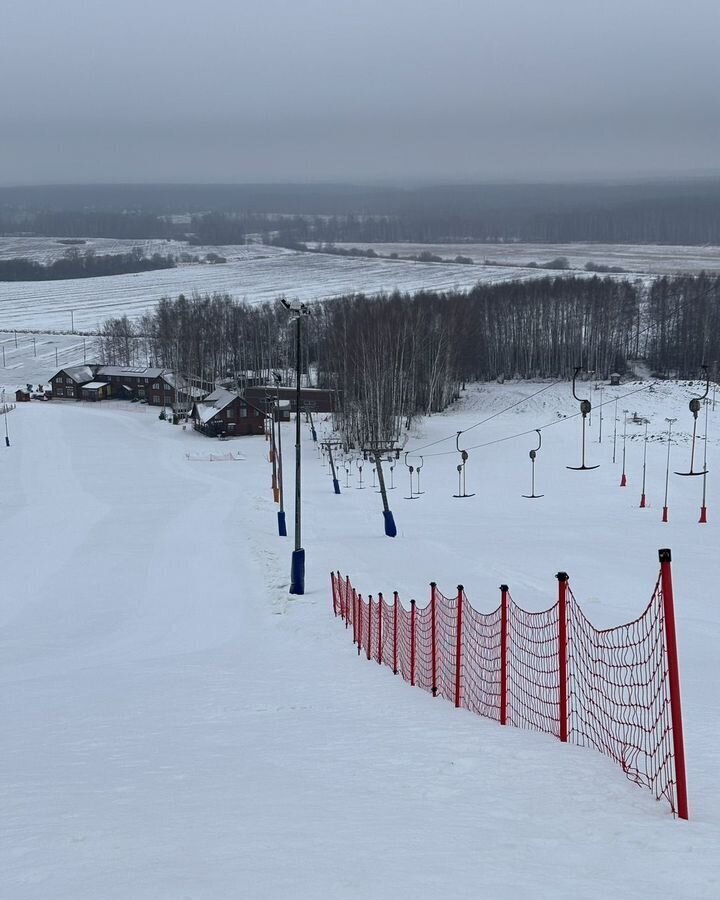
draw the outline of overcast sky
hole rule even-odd
[[[0,184],[108,181],[229,181],[543,179],[720,172],[720,0],[287,0],[2,0],[0,27]]]

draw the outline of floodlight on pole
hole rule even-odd
[[[296,467],[295,490],[295,524],[294,547],[292,556],[290,594],[304,595],[305,571],[305,552],[302,547],[301,534],[301,425],[300,420],[301,404],[301,324],[303,317],[309,315],[309,309],[305,304],[297,300],[288,302],[283,296],[281,303],[292,315],[296,323]]]

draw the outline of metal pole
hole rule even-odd
[[[279,536],[287,536],[286,518],[284,507],[283,465],[282,458],[281,427],[281,418],[279,404],[279,387],[278,385],[277,413],[278,417],[277,426],[278,466],[279,499],[280,507],[278,511],[278,524]]]
[[[71,323],[71,332],[74,333],[74,310],[70,309]]]
[[[614,464],[616,461],[616,454],[617,432],[617,424],[618,402],[618,398],[616,398],[614,404],[614,422],[613,447],[613,456],[612,460]]]
[[[670,461],[671,439],[671,434],[672,424],[677,420],[674,418],[665,418],[668,423],[667,446],[667,457],[666,470],[665,489],[664,502],[662,519],[663,523],[668,521],[668,497],[669,481]]]
[[[646,421],[645,428],[643,460],[643,465],[642,488],[641,493],[640,508],[646,508],[646,496],[645,492],[646,484],[646,467],[647,453],[648,431],[648,424]]]
[[[622,468],[621,487],[625,487],[627,483],[625,464],[626,462],[626,447],[627,425],[627,416],[628,410],[623,410],[624,416],[623,442],[622,461]]]
[[[3,387],[2,394],[2,404],[4,412],[5,422],[5,441],[6,447],[10,447],[9,430],[8,419],[9,413],[7,404],[5,398],[5,390]]]
[[[600,395],[599,418],[599,443],[602,444],[602,435],[603,413],[603,388],[601,385],[600,390]]]
[[[305,571],[305,553],[302,548],[301,531],[301,316],[299,312],[296,317],[296,461],[295,486],[295,524],[294,549],[292,557],[290,594],[304,595]]]

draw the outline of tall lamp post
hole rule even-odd
[[[279,391],[282,377],[279,373],[275,372],[273,376],[276,383],[276,395],[275,410],[273,415],[277,415],[277,428],[278,472],[279,496],[280,508],[278,512],[278,524],[279,536],[287,536],[286,519],[284,507],[284,493],[283,480],[282,457],[281,426],[280,401]]]
[[[309,315],[309,310],[307,306],[299,301],[288,302],[285,298],[281,298],[281,302],[286,309],[291,312],[296,323],[296,468],[295,487],[295,523],[294,548],[292,556],[290,594],[303,595],[305,591],[305,552],[302,547],[301,534],[301,386],[301,325],[303,317]]]

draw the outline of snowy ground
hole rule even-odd
[[[519,265],[535,262],[539,264],[546,263],[560,256],[567,258],[573,268],[582,269],[587,262],[621,267],[629,273],[658,275],[679,272],[698,273],[702,270],[720,272],[720,246],[696,246],[609,244],[576,242],[568,244],[496,243],[423,244],[409,243],[349,243],[336,245],[342,247],[371,248],[382,254],[397,252],[400,256],[431,252],[444,258],[453,258],[458,255],[469,257],[478,263],[488,260]]]
[[[660,524],[665,448],[655,439],[649,444],[648,509],[640,510],[641,428],[632,427],[627,452],[628,488],[619,489],[620,467],[612,464],[613,404],[606,405],[602,446],[597,443],[600,416],[594,412],[589,455],[601,468],[584,474],[564,469],[579,459],[577,418],[546,429],[537,467],[539,501],[526,501],[532,435],[470,451],[468,501],[453,500],[456,460],[451,439],[425,451],[421,500],[407,502],[407,471],[398,467],[391,496],[400,534],[394,541],[383,537],[379,497],[371,488],[333,495],[329,476],[305,433],[304,543],[307,553],[307,594],[299,599],[287,595],[291,539],[277,538],[265,440],[247,437],[223,445],[164,423],[147,406],[51,402],[21,405],[8,416],[12,447],[1,449],[0,485],[3,600],[0,610],[1,807],[0,866],[3,896],[17,900],[176,900],[182,898],[500,898],[716,898],[720,892],[720,794],[716,774],[719,712],[718,677],[718,441],[709,443],[709,525],[698,526],[701,479],[671,479],[670,524]],[[554,600],[556,570],[567,569],[576,596],[596,624],[617,624],[641,612],[654,586],[659,546],[673,548],[692,820],[679,822],[605,758],[544,736],[500,727],[408,687],[386,669],[357,658],[348,634],[332,616],[327,572],[338,567],[365,591],[393,590],[424,600],[432,578],[449,594],[460,581],[476,607],[493,608],[503,580],[521,605],[540,609]],[[472,389],[457,409],[423,422],[409,443],[415,446],[455,433],[542,386],[505,383]],[[556,421],[576,409],[563,384],[465,434],[462,446],[473,446]],[[688,388],[664,386],[618,404],[651,417],[650,435],[661,434],[667,414],[678,417],[673,469],[688,465]],[[240,449],[246,460],[208,463],[186,458]],[[710,414],[711,435],[720,436],[720,410]],[[291,426],[284,426],[284,447],[291,449]]]
[[[70,326],[70,310],[74,310],[74,325],[81,330],[98,330],[108,317],[125,315],[137,317],[155,305],[161,297],[198,292],[225,292],[251,303],[271,301],[282,295],[308,300],[323,299],[357,291],[368,293],[462,288],[469,288],[479,281],[493,283],[525,277],[539,277],[547,273],[529,270],[520,274],[516,268],[489,267],[485,268],[449,263],[440,264],[347,258],[325,254],[304,253],[259,245],[217,248],[227,259],[227,263],[214,265],[187,264],[170,269],[124,275],[57,281],[0,283],[0,329],[30,328],[67,330]],[[185,248],[192,253],[205,251],[211,248]]]

